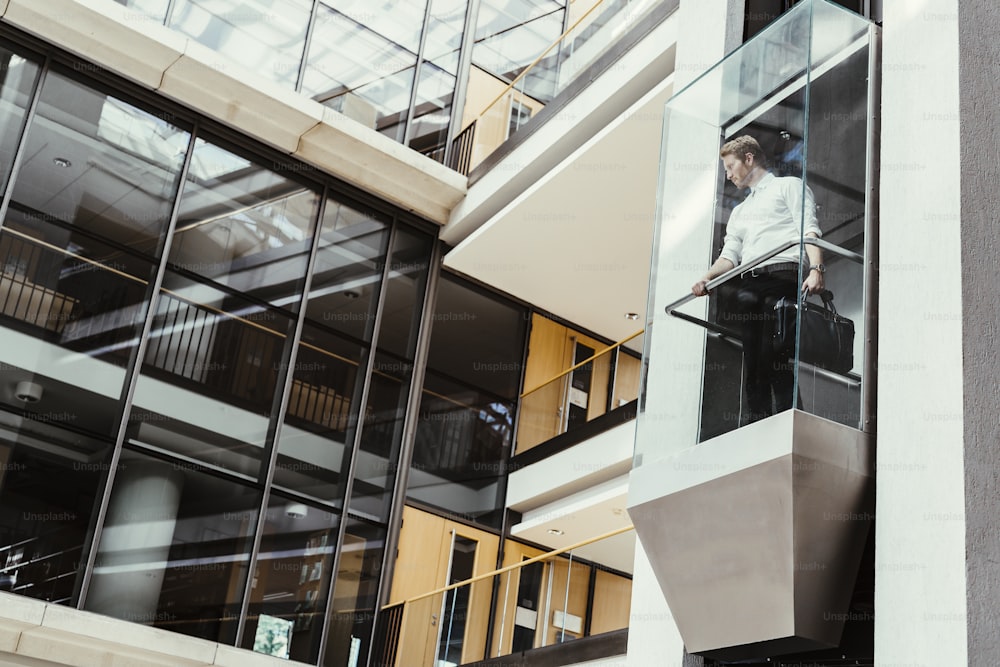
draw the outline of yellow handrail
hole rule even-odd
[[[558,45],[588,16],[598,7],[602,5],[605,0],[600,0],[585,12],[569,27],[548,47],[526,67],[505,87],[503,91],[490,102],[476,118],[477,120],[481,118],[521,80],[534,67],[554,48]]]
[[[404,605],[466,585],[508,572],[545,559],[550,558],[595,542],[633,530],[635,526],[630,525],[581,541],[519,562],[515,564],[503,567],[487,573],[475,576],[463,581],[454,583],[407,599],[402,602]],[[402,604],[397,602],[383,606],[382,610]]]
[[[520,394],[521,399],[532,393],[548,385],[552,382],[595,360],[599,357],[645,333],[643,329],[632,334],[624,339],[605,348],[584,360],[559,373],[529,390],[527,390]]]

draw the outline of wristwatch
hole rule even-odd
[[[821,274],[825,273],[826,269],[825,265],[821,263],[822,264],[814,265],[810,265],[809,270],[818,270]]]

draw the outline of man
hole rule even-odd
[[[748,197],[733,209],[727,224],[723,248],[718,258],[700,280],[692,286],[693,295],[708,295],[706,283],[748,260],[752,260],[786,243],[799,240],[800,236],[819,238],[822,233],[817,223],[813,196],[798,177],[777,177],[768,170],[765,154],[754,137],[743,135],[724,144],[720,152],[727,178],[740,189],[750,189]],[[743,375],[750,423],[793,407],[794,375],[786,353],[775,350],[771,339],[775,327],[773,306],[782,297],[795,298],[801,290],[813,295],[824,290],[824,268],[821,249],[813,245],[804,245],[809,264],[803,268],[805,279],[798,283],[801,258],[799,246],[795,246],[742,273],[734,287],[735,317],[739,322],[743,340]]]

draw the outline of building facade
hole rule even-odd
[[[989,2],[588,2],[479,0],[216,2],[185,0],[0,1],[0,315],[0,664],[163,664],[444,665],[506,659],[528,664],[672,665],[759,664],[988,665],[998,663],[996,464],[994,309],[988,276],[996,163],[996,8]],[[761,136],[776,169],[802,178],[816,194],[835,302],[856,327],[854,367],[838,377],[800,361],[797,409],[751,425],[741,416],[739,351],[728,337],[667,314],[663,306],[714,323],[722,307],[715,301],[673,308],[717,254],[729,213],[743,195],[723,188],[718,143],[740,131]],[[833,551],[789,555],[790,591],[819,601],[812,613],[839,627],[832,639],[764,629],[718,641],[705,633],[799,611],[772,605],[774,562],[749,560],[783,539],[733,474],[781,457],[751,457],[787,437],[791,476],[817,471],[794,428],[855,441],[856,503],[816,505],[820,518],[788,539],[819,540],[816,523],[834,527]],[[702,535],[717,513],[741,506],[747,512],[727,534]],[[655,505],[699,483],[716,505]],[[426,598],[433,590],[505,567],[518,571]],[[571,547],[606,532],[606,549]],[[697,582],[685,604],[678,581]],[[835,587],[836,606],[815,591]]]

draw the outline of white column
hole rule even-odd
[[[127,461],[117,475],[90,590],[86,602],[86,610],[138,623],[150,623],[157,619],[158,603],[176,522],[184,480],[183,472],[168,463],[157,461]]]
[[[962,665],[967,664],[964,459],[963,450],[963,279],[969,277],[961,262],[961,193],[958,0],[909,0],[884,4],[880,178],[880,240],[876,508],[875,665]]]
[[[636,451],[639,465],[695,445],[700,409],[704,331],[698,327],[665,315],[664,306],[685,294],[711,263],[715,184],[718,177],[719,138],[717,128],[683,126],[666,129],[669,160],[660,162],[658,229],[653,248],[654,284],[651,288],[647,321],[646,357],[650,365],[644,389],[645,403],[637,424]],[[674,90],[678,90],[722,59],[741,42],[744,2],[737,0],[681,0],[678,11],[678,35]],[[641,545],[637,543],[627,662],[630,667],[681,667],[684,663],[683,643]],[[706,302],[696,306],[705,309]]]

